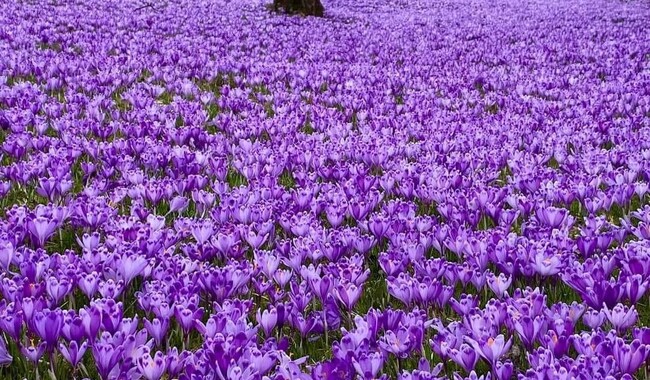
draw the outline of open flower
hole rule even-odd
[[[162,352],[158,351],[152,358],[151,354],[146,350],[140,357],[136,359],[137,367],[141,374],[148,380],[159,380],[163,375],[166,369],[167,365],[167,360],[165,356]]]
[[[512,337],[506,341],[503,335],[499,335],[494,338],[491,337],[485,340],[477,341],[468,337],[464,338],[476,351],[483,358],[493,367],[494,367],[496,363],[510,348],[512,344]]]
[[[610,310],[605,304],[603,310],[605,315],[611,324],[619,331],[625,331],[636,323],[638,316],[638,314],[634,306],[628,307],[621,304],[617,304],[614,308]]]

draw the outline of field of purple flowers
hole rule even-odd
[[[324,0],[326,18],[280,15],[254,0],[70,0],[6,0],[0,8],[0,379],[238,380],[349,379],[650,379],[650,2],[637,0]]]

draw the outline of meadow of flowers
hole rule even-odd
[[[326,18],[280,15],[254,0],[52,0],[46,1],[4,0],[0,8],[0,379],[254,380],[325,379],[615,379],[650,378],[650,2],[638,0],[325,0]]]

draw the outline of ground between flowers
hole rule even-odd
[[[89,0],[41,2],[8,0],[0,8],[0,379],[404,379],[592,379],[647,378],[650,353],[650,193],[650,4],[642,1],[327,0],[325,18],[278,15],[258,1],[174,0],[156,2]]]

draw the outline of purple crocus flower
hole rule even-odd
[[[385,351],[393,354],[399,357],[404,357],[412,348],[415,342],[409,330],[404,327],[400,327],[395,333],[389,329],[379,341],[379,346]]]
[[[474,371],[471,371],[468,376],[469,377],[463,377],[458,373],[454,373],[453,379],[456,380],[489,380],[488,374],[480,376]]]
[[[210,226],[206,225],[198,225],[193,227],[191,231],[192,235],[199,245],[203,245],[208,242],[214,233],[214,229]]]
[[[559,335],[555,330],[549,330],[546,335],[541,336],[542,345],[551,350],[556,357],[561,357],[565,355],[570,347],[570,337],[565,335]]]
[[[21,336],[23,325],[23,311],[19,311],[17,312],[12,312],[8,313],[4,316],[0,317],[0,329],[9,335],[10,337],[16,341],[19,341]]]
[[[144,326],[147,331],[154,339],[157,345],[161,345],[165,338],[169,325],[169,319],[164,319],[155,318],[149,322],[148,318],[143,320]]]
[[[41,312],[35,312],[32,322],[37,333],[44,341],[50,349],[51,348],[55,347],[60,335],[63,320],[60,310],[52,310],[46,309]]]
[[[271,351],[263,352],[255,348],[251,348],[251,350],[247,351],[248,355],[243,356],[251,361],[253,367],[257,374],[264,375],[268,373],[274,366],[277,362],[277,354],[275,351]]]
[[[410,305],[414,295],[415,290],[414,287],[414,282],[410,279],[406,279],[402,276],[397,278],[391,277],[386,278],[388,293],[401,301],[406,305]]]
[[[34,346],[35,345],[25,346],[21,346],[20,350],[22,355],[26,357],[29,360],[34,363],[38,363],[38,362],[43,355],[48,345],[44,342],[42,342]]]
[[[559,255],[547,255],[544,253],[539,253],[535,255],[533,266],[536,272],[542,276],[551,276],[556,274],[560,272],[562,268],[562,261]]]
[[[189,199],[183,196],[175,196],[170,202],[170,206],[169,213],[180,212],[182,212],[188,207],[189,203]]]
[[[322,277],[315,275],[309,278],[309,283],[314,294],[322,301],[326,300],[331,291],[335,284],[333,279],[329,275],[325,275]]]
[[[610,310],[605,304],[603,310],[605,315],[614,328],[618,331],[625,331],[636,323],[638,316],[638,314],[633,306],[628,307],[623,305],[619,303]]]
[[[376,378],[377,375],[383,366],[384,359],[381,353],[377,352],[371,352],[369,353],[362,353],[356,358],[352,358],[352,362],[354,367],[357,372],[363,379],[368,380]]]
[[[139,372],[148,380],[159,380],[163,375],[166,369],[167,365],[167,361],[166,357],[163,353],[159,351],[152,357],[147,349],[136,361]]]
[[[510,285],[512,281],[512,277],[508,276],[508,277],[504,274],[500,272],[499,276],[495,276],[492,272],[487,275],[487,283],[490,288],[497,296],[497,297],[502,298],[506,292]]]
[[[10,364],[13,360],[12,356],[9,353],[7,349],[6,344],[3,337],[2,339],[0,336],[0,366]]]
[[[38,248],[44,247],[45,242],[55,231],[57,227],[57,222],[42,216],[39,216],[33,219],[32,219],[27,222],[27,228],[32,235],[33,241]]]
[[[92,345],[92,352],[99,376],[103,380],[108,380],[111,373],[116,367],[121,357],[123,349],[121,346],[115,347],[111,344],[107,342],[98,341]]]
[[[112,334],[116,332],[120,326],[123,316],[123,306],[122,302],[115,302],[112,298],[107,300],[102,300],[94,302],[94,305],[100,310],[102,314],[101,321],[102,327],[108,332]]]
[[[312,371],[312,379],[317,380],[353,380],[355,371],[349,361],[337,358],[333,358],[332,360],[322,362],[316,365]]]
[[[512,362],[508,361],[504,363],[498,361],[493,369],[493,374],[496,380],[511,380],[514,373],[514,366]]]
[[[9,241],[0,241],[0,264],[4,270],[8,270],[12,263],[15,254],[15,250],[13,244]]]
[[[248,366],[244,367],[237,365],[230,365],[225,375],[218,373],[221,379],[226,380],[226,379],[239,380],[254,380],[257,376],[257,374],[252,366]],[[289,370],[284,370],[288,373],[294,373]],[[295,379],[300,379],[297,377],[289,377]],[[290,368],[294,370],[296,368]]]
[[[59,349],[63,357],[75,368],[82,359],[87,349],[87,342],[84,341],[80,346],[76,341],[71,341],[68,346],[62,343],[59,344]]]
[[[496,363],[510,348],[512,344],[512,337],[506,341],[503,335],[499,335],[495,338],[490,337],[486,340],[477,341],[465,336],[465,340],[489,363],[494,367]]]
[[[520,318],[516,318],[513,322],[513,325],[524,345],[528,350],[532,349],[533,345],[538,338],[540,334],[544,334],[546,327],[546,320],[543,316],[538,316],[534,318],[528,316],[524,316]]]
[[[97,308],[93,306],[87,309],[80,309],[79,312],[82,322],[86,336],[92,343],[96,338],[101,326],[102,312]]]
[[[363,290],[363,286],[357,286],[353,283],[347,282],[341,282],[336,288],[336,293],[337,297],[343,306],[348,310],[352,310],[359,299]]]
[[[104,299],[114,299],[118,298],[124,289],[125,285],[123,280],[115,281],[113,279],[109,279],[105,281],[99,281],[98,286],[98,290],[101,295]]]
[[[275,327],[278,321],[278,313],[276,307],[270,307],[270,308],[261,312],[258,310],[256,315],[257,321],[260,325],[265,333],[267,337],[270,336],[272,331]]]
[[[175,347],[172,348],[167,351],[167,373],[170,378],[176,378],[180,371],[183,369],[185,360],[190,356],[190,351],[184,351],[180,354],[178,353],[178,349]]]
[[[463,343],[459,349],[454,349],[450,350],[450,358],[464,369],[468,373],[472,371],[475,367],[479,359],[479,355],[477,353],[469,344]]]
[[[119,263],[118,269],[125,284],[129,284],[134,278],[143,273],[148,263],[147,259],[145,257],[137,255],[133,255],[126,257],[122,258]]]
[[[642,344],[639,340],[634,339],[630,344],[626,344],[621,338],[617,338],[614,347],[613,353],[617,364],[622,373],[631,375],[635,373],[645,361],[647,359],[650,352],[647,345]]]
[[[290,282],[293,276],[293,271],[290,269],[277,269],[273,275],[273,279],[277,282],[280,287],[280,288],[284,288],[286,284]]]
[[[535,215],[538,221],[543,225],[553,228],[557,228],[561,226],[569,216],[567,210],[554,207],[550,207],[546,208],[536,208]]]
[[[146,329],[143,329],[131,334],[126,333],[123,335],[120,333],[115,334],[118,339],[114,340],[114,344],[119,343],[123,350],[122,357],[124,366],[136,366],[136,360],[144,353],[150,351],[153,346],[153,340],[149,339]]]
[[[202,335],[207,338],[212,338],[218,333],[216,332],[221,332],[224,326],[225,320],[223,324],[218,324],[216,317],[212,316],[204,323],[199,320],[194,320],[194,325],[197,331]]]
[[[650,345],[650,328],[646,327],[641,327],[643,328],[635,328],[633,331],[633,335],[634,339],[636,339],[640,340],[643,344]]]
[[[79,276],[77,283],[80,289],[88,298],[92,298],[98,290],[99,280],[99,276],[96,272],[92,272],[87,274],[83,274]]]
[[[591,308],[584,313],[582,318],[584,323],[592,329],[596,329],[601,326],[604,322],[606,318],[606,314],[601,310],[595,310]]]
[[[290,318],[291,323],[298,331],[303,338],[308,336],[309,334],[323,328],[322,327],[322,323],[319,317],[312,313],[305,318],[297,313],[293,313],[291,319]]]
[[[204,309],[202,308],[196,308],[193,304],[186,308],[182,305],[177,304],[174,309],[174,314],[183,331],[187,334],[194,325],[195,321],[199,321],[203,315]]]
[[[46,288],[48,295],[52,298],[51,306],[58,305],[65,296],[67,296],[72,289],[72,284],[64,275],[57,279],[56,277],[52,276],[47,279],[46,284]]]
[[[462,294],[459,301],[454,298],[450,299],[449,303],[452,309],[459,315],[463,316],[467,314],[474,308],[478,305],[478,298],[472,295]]]
[[[625,292],[628,298],[632,304],[637,303],[644,295],[648,289],[650,285],[650,279],[643,279],[643,276],[637,274],[631,276],[626,279],[625,284]]]

